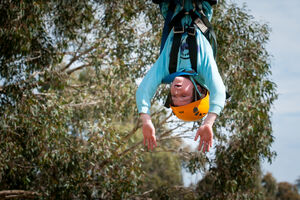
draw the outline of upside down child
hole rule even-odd
[[[162,0],[155,2],[160,4],[161,11],[165,19],[165,26],[162,38],[162,43],[160,56],[145,76],[140,84],[136,93],[136,99],[138,110],[142,124],[142,128],[144,139],[144,145],[151,149],[157,146],[155,132],[155,128],[152,123],[150,114],[151,100],[155,93],[159,85],[164,83],[171,84],[169,97],[166,106],[171,108],[174,114],[180,119],[187,121],[196,121],[205,117],[195,136],[195,140],[200,139],[198,150],[209,151],[213,143],[213,132],[212,127],[217,117],[224,107],[226,94],[224,85],[215,60],[213,47],[215,43],[211,44],[211,38],[208,34],[211,28],[208,22],[211,18],[212,14],[212,1],[208,2],[199,0]]]

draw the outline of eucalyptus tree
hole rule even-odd
[[[147,11],[151,2],[146,3],[133,1],[121,2],[83,0],[85,1],[1,1],[0,6],[0,47],[1,84],[0,107],[0,181],[1,199],[17,195],[21,198],[37,195],[45,199],[67,199],[100,198],[111,199],[126,198],[137,192],[142,175],[141,162],[141,150],[136,150],[139,145],[134,145],[129,139],[137,129],[134,99],[136,86],[135,79],[141,73],[140,66],[146,66],[154,60],[152,53],[156,44],[155,35],[151,34],[150,28],[139,25],[142,17],[149,21]]]
[[[150,1],[121,1],[97,0],[70,1],[53,0],[49,1],[4,1],[0,3],[0,115],[0,190],[5,191],[0,194],[10,195],[12,190],[19,191],[20,197],[37,195],[45,199],[58,199],[93,198],[112,199],[141,198],[143,194],[139,187],[144,180],[145,170],[142,166],[142,159],[145,152],[136,136],[139,132],[139,125],[134,99],[138,81],[155,61],[159,54],[159,42],[163,21],[157,6]],[[223,0],[215,9],[213,21],[219,45],[217,63],[231,97],[217,123],[215,131],[216,151],[213,158],[198,152],[191,152],[185,149],[178,150],[178,145],[171,145],[166,141],[190,137],[197,123],[190,127],[170,117],[168,112],[160,104],[165,99],[166,87],[161,87],[154,99],[153,120],[157,130],[160,150],[176,154],[183,159],[186,166],[193,172],[200,170],[204,177],[201,182],[210,182],[210,187],[203,189],[200,184],[197,190],[199,198],[212,199],[250,199],[259,198],[259,190],[256,186],[260,172],[259,165],[262,159],[272,160],[274,153],[269,149],[273,139],[270,117],[272,104],[276,98],[276,86],[270,79],[270,58],[265,46],[268,40],[270,30],[267,25],[256,22],[246,10]],[[167,186],[164,195],[171,196],[180,191],[177,187]],[[187,196],[195,197],[195,192]]]

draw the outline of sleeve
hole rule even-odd
[[[226,95],[225,88],[223,81],[218,70],[218,68],[214,58],[212,49],[210,44],[203,34],[198,30],[197,29],[197,34],[198,52],[198,59],[197,57],[198,64],[197,69],[199,74],[204,82],[205,86],[206,86],[210,93],[209,107],[209,112],[215,113],[219,115],[223,108],[224,108]]]
[[[166,42],[166,48],[164,48],[158,59],[146,74],[139,86],[136,93],[136,102],[139,114],[140,113],[145,113],[150,114],[151,100],[155,94],[158,87],[161,83],[163,78],[167,76],[169,73],[168,66],[169,68],[169,56],[171,43],[171,39],[172,34],[170,34]]]
[[[212,20],[213,12],[213,8],[212,10],[211,4],[206,1],[202,1],[204,2],[202,4],[204,13],[210,22]]]

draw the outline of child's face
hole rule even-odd
[[[190,79],[189,79],[185,77],[179,76],[175,78],[171,85],[171,93],[172,101],[174,106],[182,106],[191,103],[193,100],[194,85],[193,84]]]

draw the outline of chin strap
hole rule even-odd
[[[195,88],[195,98],[197,98],[196,92],[198,92],[198,93],[200,97],[201,98],[202,98],[202,94],[198,89],[197,85],[193,77],[191,76],[190,75],[190,80],[191,80]]]

